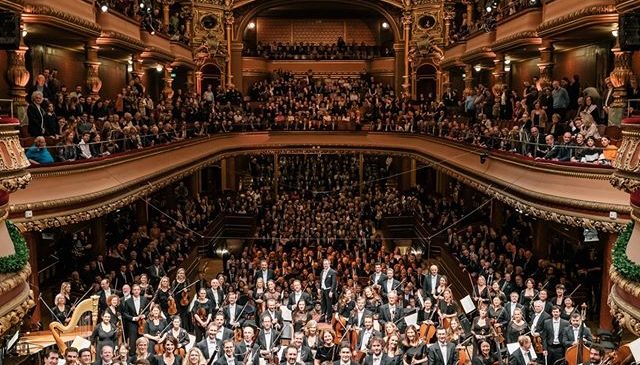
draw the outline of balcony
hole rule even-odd
[[[501,48],[519,46],[525,44],[531,44],[531,42],[539,44],[541,40],[537,37],[536,28],[540,25],[542,18],[542,8],[528,8],[510,16],[506,17],[499,21],[496,30],[496,45],[501,45]]]
[[[102,33],[98,43],[101,44],[118,45],[127,48],[138,46],[136,48],[143,48],[144,46],[140,37],[140,27],[139,22],[114,11],[110,11],[108,12],[98,12],[96,16],[97,22],[102,28]]]
[[[81,34],[97,36],[100,32],[100,26],[96,23],[94,6],[92,2],[81,0],[53,1],[43,0],[26,0],[25,2],[23,18],[26,24],[37,24],[39,23],[53,25],[63,30],[75,32]]]

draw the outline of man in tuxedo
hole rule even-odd
[[[110,296],[117,293],[113,290],[110,287],[110,280],[107,278],[101,280],[100,284],[101,290],[98,295],[99,295],[99,313],[103,313],[105,309],[106,309],[108,305],[107,301]]]
[[[57,350],[52,348],[45,350],[45,359],[44,364],[47,365],[57,365],[59,360],[59,354]],[[104,345],[103,348],[104,350]]]
[[[509,361],[509,365],[525,365],[536,364],[537,357],[531,346],[531,340],[527,335],[523,335],[518,338],[519,348],[513,352],[510,356]]]
[[[299,351],[296,347],[290,346],[288,346],[285,350],[282,356],[285,360],[280,362],[283,363],[283,361],[285,365],[302,365],[305,363],[300,362],[298,359],[298,355]]]
[[[84,365],[90,365],[92,364],[91,359],[92,361],[92,353],[91,349],[87,348],[84,348],[79,350],[79,364]]]
[[[433,298],[435,295],[436,288],[438,287],[441,276],[438,273],[438,267],[435,265],[431,265],[429,269],[429,273],[425,277],[423,280],[423,289],[424,295],[429,296]]]
[[[346,344],[341,346],[339,356],[339,360],[333,362],[333,365],[358,365],[357,363],[351,360],[352,353],[350,348],[348,344]]]
[[[94,363],[94,365],[112,365],[113,361],[114,353],[112,345],[108,344],[106,344],[102,346],[100,354],[100,358],[97,359]]]
[[[375,266],[374,272],[370,277],[372,285],[380,285],[380,287],[385,280],[386,282],[386,276],[382,271],[382,267],[381,263],[376,263]]]
[[[235,352],[237,362],[241,363],[245,363],[246,360],[248,364],[258,364],[259,360],[259,349],[258,345],[254,341],[255,335],[255,331],[253,327],[247,325],[243,329],[243,339],[236,345]]]
[[[507,271],[504,275],[503,279],[499,281],[500,286],[502,291],[506,294],[507,293],[517,292],[516,286],[515,285],[512,279],[512,274],[508,272]]]
[[[542,303],[543,307],[543,311],[549,314],[551,313],[552,305],[552,303],[548,301],[548,293],[546,289],[542,289],[539,293],[538,298]]]
[[[353,327],[362,328],[364,324],[364,318],[372,315],[372,312],[365,308],[366,303],[366,299],[361,296],[357,298],[356,303],[355,310],[348,320],[347,324]]]
[[[290,360],[288,356],[289,351],[290,347],[296,349],[296,357],[295,362],[299,365],[313,365],[314,361],[314,356],[312,352],[310,347],[304,345],[304,338],[305,336],[303,332],[294,332],[293,339],[289,347],[283,352],[282,357],[280,362],[285,362],[289,363]]]
[[[214,360],[219,358],[222,342],[215,338],[217,333],[218,333],[218,329],[215,323],[210,323],[207,328],[207,336],[195,345],[202,353],[205,358],[209,361],[213,356]]]
[[[282,314],[278,307],[275,299],[271,298],[267,300],[267,307],[265,313],[271,317],[272,322],[272,326],[276,331],[280,331],[283,327],[283,321]]]
[[[47,111],[46,103],[43,103],[44,99],[43,93],[39,91],[33,91],[31,99],[32,101],[27,108],[28,130],[31,137],[44,136],[49,134],[47,130],[47,124],[45,120],[45,115]]]
[[[400,282],[394,278],[394,271],[391,267],[386,270],[386,279],[383,283],[381,287],[381,295],[383,299],[388,299],[388,295],[393,291],[397,293],[403,293],[403,288]]]
[[[64,353],[65,363],[67,365],[76,365],[78,364],[79,352],[77,348],[73,347],[69,347],[68,346]]]
[[[264,282],[265,286],[269,280],[275,280],[275,275],[274,271],[268,268],[268,263],[265,259],[260,262],[260,270],[257,270],[254,275],[254,283],[256,282],[258,278],[262,278]]]
[[[550,315],[543,310],[544,306],[543,302],[537,299],[534,303],[534,310],[531,316],[531,322],[528,324],[531,329],[531,335],[535,337],[540,336],[543,327],[544,321],[550,318]]]
[[[210,282],[210,288],[206,289],[207,297],[215,306],[211,311],[217,311],[221,307],[224,300],[224,292],[222,288],[218,279],[213,277]]]
[[[131,297],[131,286],[127,284],[125,284],[124,286],[123,284],[121,295],[121,303],[123,303]]]
[[[363,365],[388,365],[390,360],[387,354],[383,353],[384,342],[382,338],[378,337],[371,338],[370,345],[371,348],[369,353],[365,356],[364,360]]]
[[[373,325],[373,317],[370,315],[364,318],[364,326],[360,332],[358,337],[358,341],[355,348],[358,351],[364,352],[368,352],[371,340],[376,337],[382,337],[382,334],[378,331],[374,330]]]
[[[155,258],[154,260],[154,264],[151,266],[147,268],[147,271],[151,280],[151,282],[153,286],[157,286],[160,280],[163,276],[166,276],[166,272],[160,263],[160,259],[159,258]]]
[[[102,255],[98,255],[96,259],[96,261],[95,276],[99,276],[104,278],[107,274],[107,270],[105,266],[104,260],[104,256]]]
[[[513,312],[514,314],[515,309],[520,309],[523,313],[524,318],[526,318],[526,313],[525,309],[523,305],[519,303],[519,294],[516,292],[511,292],[510,296],[510,300],[509,302],[505,304],[505,310],[507,313],[510,321],[513,316]]]
[[[120,270],[116,276],[114,280],[114,289],[119,290],[126,284],[130,284],[134,282],[132,281],[128,281],[130,280],[128,276],[127,270],[127,266],[125,265],[120,265]]]
[[[262,330],[259,334],[256,342],[260,350],[260,354],[263,359],[270,359],[274,356],[276,356],[279,349],[280,338],[280,334],[272,328],[272,318],[268,314],[262,315],[261,325],[262,323]]]
[[[140,335],[138,333],[138,320],[146,318],[145,314],[141,312],[147,307],[148,301],[146,298],[140,295],[141,290],[139,284],[134,284],[132,288],[132,296],[125,302],[123,310],[123,320],[126,326],[127,333],[127,337],[129,340],[129,355],[134,355],[136,347],[136,342]]]
[[[380,325],[383,326],[388,322],[395,323],[399,330],[403,332],[406,326],[406,324],[403,318],[404,316],[404,309],[398,305],[397,300],[398,298],[396,292],[391,292],[388,296],[388,303],[381,306],[379,316]]]
[[[293,292],[289,295],[288,300],[287,306],[290,310],[294,310],[299,301],[304,301],[306,304],[306,308],[313,308],[313,300],[309,294],[303,291],[300,280],[294,280],[293,285],[292,283]]]
[[[230,292],[228,295],[228,305],[224,306],[222,310],[225,318],[225,327],[230,329],[234,329],[243,326],[243,322],[242,317],[243,313],[239,313],[243,310],[241,307],[237,305],[237,292]]]
[[[213,323],[215,323],[218,329],[218,331],[216,335],[216,339],[221,342],[225,340],[232,339],[234,335],[233,331],[225,327],[224,328],[225,319],[224,314],[220,312],[217,312],[214,317]]]
[[[544,322],[542,333],[543,339],[543,346],[544,350],[543,355],[547,357],[547,361],[549,364],[553,364],[564,356],[565,349],[562,342],[562,334],[569,325],[568,321],[560,318],[561,309],[557,306],[554,306],[551,311],[552,317]]]
[[[323,269],[320,274],[321,293],[321,309],[324,319],[328,321],[331,319],[333,312],[333,302],[337,295],[337,272],[330,267],[330,261],[327,259],[323,259]]]
[[[223,342],[223,356],[220,356],[215,362],[216,365],[235,365],[234,350],[235,346],[234,345],[233,340],[229,339]]]
[[[583,325],[581,317],[579,313],[572,313],[570,320],[571,325],[566,328],[565,329],[562,336],[562,342],[565,348],[567,348],[578,343],[581,337],[587,344],[591,343],[593,339],[590,330],[587,326]]]
[[[434,345],[430,347],[428,355],[428,365],[453,365],[457,364],[458,360],[457,352],[454,344],[447,342],[447,337],[446,330],[441,327],[437,329],[436,335],[438,340]]]

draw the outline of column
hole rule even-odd
[[[444,89],[443,84],[444,86],[444,75],[447,72],[443,73],[439,67],[436,72],[436,93],[435,97],[436,101],[440,102],[443,94]]]
[[[226,12],[224,16],[225,24],[225,30],[226,28],[225,34],[227,42],[227,83],[231,85],[233,76],[232,73],[232,52],[231,45],[233,37],[233,30],[234,18],[232,12]]]
[[[92,252],[97,255],[98,254],[104,254],[106,251],[105,235],[106,231],[105,222],[104,216],[96,218],[91,221],[91,230],[92,232],[91,237],[93,242],[92,245]]]
[[[601,290],[599,318],[599,327],[608,330],[613,330],[610,308],[608,302],[608,294],[610,291],[612,285],[611,278],[609,271],[612,263],[612,256],[610,254],[618,236],[617,234],[609,233],[605,235],[603,234],[600,235],[606,237],[606,241],[604,243],[604,248],[603,252],[605,253],[602,267]]]
[[[448,45],[450,41],[449,38],[451,26],[451,21],[454,17],[454,13],[452,8],[449,6],[445,6],[444,15],[444,45]]]
[[[189,189],[191,197],[194,197],[201,193],[202,189],[202,170],[199,170],[195,172],[189,177]]]
[[[633,74],[631,66],[632,62],[632,52],[624,51],[620,48],[618,40],[616,38],[616,43],[612,51],[614,55],[614,68],[610,74],[610,79],[614,87],[613,96],[613,101],[608,110],[608,125],[620,125],[627,107],[627,92],[626,87]]]
[[[416,178],[417,166],[417,162],[414,158],[410,158],[410,163],[409,182],[411,188],[417,187],[416,186]]]
[[[29,252],[29,262],[32,272],[28,279],[31,289],[33,292],[33,296],[35,303],[35,307],[32,315],[28,320],[32,328],[36,328],[39,327],[42,316],[42,305],[40,300],[38,300],[40,293],[40,286],[38,260],[39,262],[38,254],[39,250],[38,246],[41,239],[41,233],[34,231],[22,232],[28,246]]]
[[[540,58],[541,62],[536,65],[539,67],[540,77],[540,88],[550,84],[553,79],[553,65],[554,67],[553,54],[554,48],[552,40],[543,39],[541,47],[539,48],[540,54]]]
[[[411,13],[406,12],[402,19],[403,28],[404,48],[404,71],[403,82],[402,86],[404,95],[408,98],[412,97],[411,96],[411,81],[410,77],[409,56],[409,44],[411,27],[412,21],[411,17]]]
[[[436,172],[436,184],[435,182],[436,188],[436,193],[443,195],[445,195],[447,190],[448,179],[448,175],[439,170],[435,170]]]
[[[231,45],[231,53],[232,67],[230,71],[230,79],[228,80],[228,84],[234,84],[236,89],[244,93],[246,92],[243,85],[242,64],[242,57],[243,43],[240,41],[234,42],[233,41]],[[232,85],[227,85],[230,87]]]
[[[162,92],[165,98],[165,100],[171,99],[174,95],[174,91],[172,87],[173,78],[172,77],[172,72],[173,68],[170,64],[169,65],[165,65],[164,70],[164,78],[163,76],[164,86]]]
[[[502,53],[496,53],[496,57],[494,60],[494,70],[492,74],[494,78],[494,85],[504,84],[505,82],[505,74],[504,67],[505,55]]]
[[[9,92],[14,101],[14,115],[20,122],[21,126],[27,126],[28,124],[27,113],[26,112],[28,104],[26,100],[27,93],[26,88],[30,78],[30,74],[25,65],[25,55],[29,48],[25,46],[21,39],[20,47],[16,50],[7,51],[8,59],[7,77],[10,89]]]
[[[99,69],[101,64],[98,60],[98,52],[99,48],[96,43],[96,39],[92,39],[87,42],[85,46],[85,61],[86,73],[85,82],[88,90],[90,94],[93,98],[99,98],[99,93],[101,89],[102,85],[102,81],[99,77]]]
[[[197,95],[202,93],[202,77],[203,73],[200,71],[196,71],[195,74],[195,87]]]
[[[190,93],[194,93],[195,91],[195,78],[194,71],[192,70],[188,70],[187,73],[187,91]]]
[[[466,95],[473,92],[473,66],[469,64],[465,64],[464,69],[465,75],[464,80],[465,86],[465,90]]]
[[[168,32],[169,28],[170,18],[170,6],[173,2],[173,0],[162,0],[162,24],[164,33]]]
[[[473,13],[474,1],[470,0],[467,0],[466,5],[467,15],[466,13],[467,22],[467,26],[470,28],[473,23]]]
[[[395,84],[394,86],[395,90],[402,90],[402,86],[404,82],[402,75],[405,73],[404,68],[403,56],[404,54],[404,42],[397,42],[393,44],[394,54],[395,54],[394,65]]]
[[[274,171],[273,188],[274,194],[277,196],[279,192],[279,183],[280,173],[279,154],[275,152],[273,156],[274,160]]]
[[[221,170],[222,190],[235,190],[236,185],[235,182],[236,178],[235,173],[235,158],[229,157],[221,160]]]
[[[497,199],[493,199],[490,204],[491,204],[491,212],[490,217],[492,226],[497,229],[503,225],[505,217],[504,211],[505,211],[504,205],[499,201]]]
[[[136,201],[135,205],[136,211],[136,219],[140,226],[141,225],[147,225],[148,223],[148,205],[146,200],[142,199]]]

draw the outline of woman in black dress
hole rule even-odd
[[[472,365],[493,365],[497,361],[497,357],[491,353],[491,346],[489,342],[482,340],[479,345],[479,353],[475,356],[474,356],[472,361]]]
[[[188,308],[190,303],[189,298],[189,293],[187,288],[189,284],[186,278],[186,274],[184,268],[177,269],[176,278],[173,282],[172,286],[174,290],[174,297],[176,301],[176,306],[182,323],[185,327],[188,331],[190,328],[186,327],[189,325],[189,315]],[[187,306],[183,305],[183,298],[187,298]]]
[[[473,288],[474,301],[476,302],[478,306],[489,303],[489,287],[487,286],[485,277],[482,275],[478,276],[476,285]]]
[[[433,308],[433,300],[429,297],[424,300],[424,305],[422,309],[418,313],[418,323],[422,323],[426,324],[433,325],[437,328],[440,322],[438,313],[436,308]],[[435,341],[435,335],[434,338]]]
[[[66,325],[70,319],[70,314],[71,310],[66,301],[65,296],[58,294],[55,299],[55,304],[52,309],[52,311],[55,317],[54,320]]]
[[[402,363],[403,354],[402,349],[400,345],[400,340],[398,334],[394,334],[389,336],[385,347],[384,352],[388,357],[389,360],[388,365],[401,365]]]
[[[522,310],[518,308],[514,310],[512,318],[507,327],[505,339],[506,339],[507,343],[513,343],[518,341],[518,337],[529,331],[529,327],[523,317]]]
[[[481,342],[485,341],[490,335],[491,329],[491,325],[487,309],[484,307],[480,307],[478,311],[479,315],[473,319],[471,331],[476,340],[476,346],[473,347],[478,351]]]
[[[177,339],[171,336],[167,336],[164,340],[163,345],[164,353],[156,356],[156,361],[157,365],[182,365],[182,357],[174,353],[177,348],[178,343]]]
[[[102,321],[96,325],[91,336],[91,341],[95,346],[97,354],[100,354],[103,346],[106,345],[111,345],[114,349],[117,342],[117,327],[111,323],[111,316],[106,310],[102,316]]]
[[[134,355],[129,358],[129,364],[135,364],[137,360],[146,359],[150,365],[157,365],[155,356],[149,353],[149,340],[145,337],[141,337],[136,340],[136,350]]]
[[[339,347],[335,343],[335,334],[332,330],[328,329],[323,332],[322,337],[323,341],[321,346],[318,347],[314,360],[314,365],[320,365],[327,361],[332,363],[339,359]]]
[[[311,320],[311,315],[306,307],[306,303],[304,300],[300,300],[297,304],[292,316],[294,331],[295,332],[301,331],[309,320]]]
[[[148,351],[152,354],[155,354],[155,345],[162,342],[166,336],[167,323],[165,319],[161,317],[160,306],[154,305],[150,311],[149,319],[146,321],[145,326],[144,334],[143,336],[149,340],[149,347]]]
[[[442,297],[443,299],[439,301],[439,308],[438,306],[439,313],[443,326],[446,328],[449,322],[457,317],[457,313],[458,309],[457,305],[454,301],[450,289],[447,289],[442,292]]]
[[[192,310],[196,338],[196,342],[198,342],[203,338],[207,327],[213,318],[211,313],[212,309],[211,301],[207,298],[206,289],[201,288],[198,293],[198,297],[194,303]]]
[[[168,311],[168,307],[169,297],[172,295],[170,287],[170,282],[168,277],[165,276],[160,279],[160,282],[156,294],[156,303],[159,303],[161,310],[165,317],[165,318],[169,318]]]
[[[105,308],[105,313],[111,314],[110,315],[112,325],[117,326],[121,319],[121,315],[120,310],[121,308],[120,303],[120,299],[118,295],[112,294],[107,300],[108,305],[106,309]]]
[[[405,331],[405,338],[403,342],[404,356],[402,357],[404,365],[415,365],[425,363],[428,359],[427,355],[428,351],[426,344],[420,339],[419,333],[415,326],[412,325],[407,327]]]
[[[149,284],[147,275],[143,273],[140,277],[140,282],[139,286],[140,286],[141,293],[140,295],[145,297],[149,300],[153,299],[154,294],[154,290],[150,284]]]
[[[178,350],[183,349],[189,344],[190,339],[187,331],[181,327],[181,320],[180,316],[173,316],[172,319],[171,328],[168,332],[168,337],[172,337],[177,340],[176,346]]]

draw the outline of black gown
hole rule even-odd
[[[91,342],[96,343],[96,353],[100,354],[101,350],[104,345],[109,345],[113,347],[117,342],[117,328],[112,323],[110,331],[105,331],[101,322],[95,327],[91,337]]]
[[[165,319],[161,318],[156,325],[153,320],[147,320],[145,324],[145,333],[151,335],[156,336],[166,329],[167,323]],[[149,345],[148,350],[150,354],[155,354],[155,350],[154,348],[157,343],[156,341],[149,339]]]

